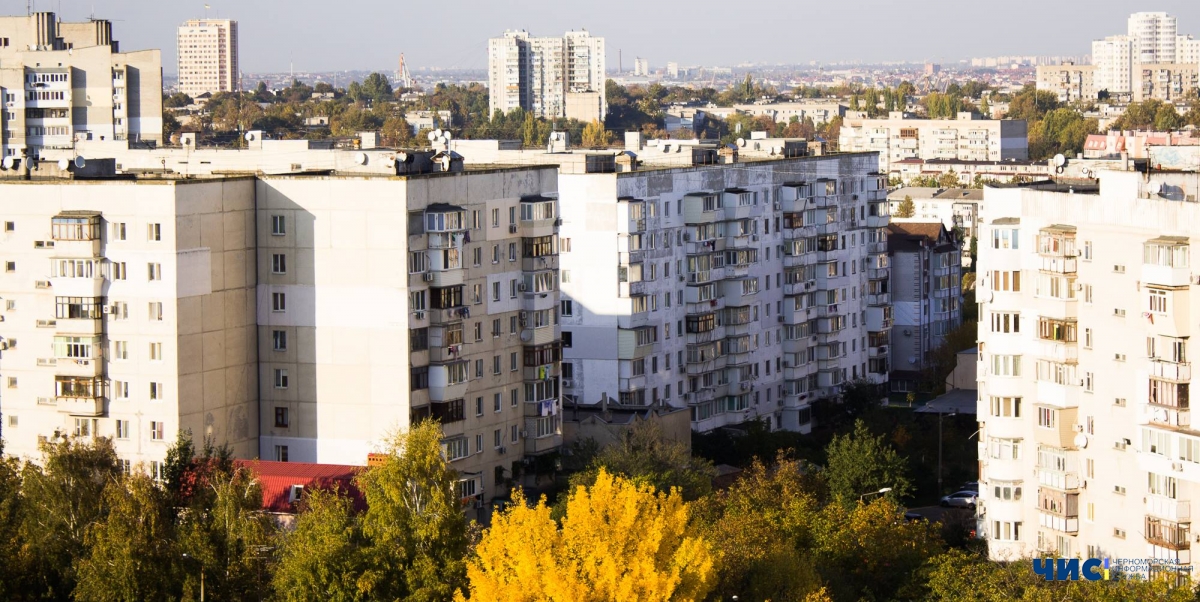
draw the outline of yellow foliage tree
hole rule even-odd
[[[585,126],[582,132],[582,146],[591,148],[608,146],[609,141],[609,133],[601,122],[597,120],[594,120]]]
[[[468,564],[471,599],[501,602],[577,602],[692,601],[704,599],[716,582],[716,557],[708,541],[691,533],[688,505],[676,490],[657,494],[652,486],[636,484],[601,470],[591,488],[579,487],[571,494],[561,528],[556,524],[544,499],[531,509],[518,494],[511,509],[496,517]],[[461,592],[455,600],[465,600]]]

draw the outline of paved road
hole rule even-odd
[[[943,520],[947,514],[968,517],[973,515],[974,511],[963,508],[945,508],[938,506],[926,506],[928,507],[910,508],[907,512],[914,512],[933,522],[939,522]]]

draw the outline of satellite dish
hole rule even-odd
[[[357,164],[361,165],[365,165],[368,160],[366,153],[358,152],[360,153],[356,153],[354,159]]]
[[[70,161],[66,159],[61,159],[56,163],[60,171],[66,171],[69,169]]]
[[[1161,182],[1155,181],[1150,181],[1147,187],[1150,194],[1157,195],[1162,191],[1162,186]]]
[[[520,335],[521,342],[528,342],[532,339],[532,334],[530,330],[523,330]]]
[[[452,133],[448,131],[447,130],[444,134],[444,140],[448,142],[452,140],[453,138]]]
[[[435,137],[440,138],[443,136],[444,132],[441,128],[439,128],[434,131]]]
[[[1074,442],[1075,446],[1082,449],[1087,447],[1088,441],[1087,436],[1083,433],[1078,433],[1074,438]]]
[[[438,137],[437,133],[430,131],[427,135],[427,139],[431,142],[435,141]]]
[[[86,160],[81,156],[77,156],[74,160],[74,166],[78,169],[83,169],[86,165]]]
[[[1067,161],[1066,157],[1061,153],[1055,155],[1053,159],[1054,165],[1057,167],[1062,167],[1066,165]]]
[[[246,141],[254,141],[256,137],[254,132],[247,132],[244,137]]]
[[[408,153],[404,152],[400,152],[396,154],[396,160],[398,161],[407,163],[409,161],[409,157]]]
[[[746,141],[744,138],[740,137],[736,140],[738,146],[741,147],[745,147],[746,145]]]
[[[6,170],[13,169],[14,161],[14,157],[10,156],[5,156],[0,164]]]

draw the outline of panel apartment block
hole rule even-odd
[[[1033,188],[987,188],[984,219],[979,245],[979,391],[981,494],[978,517],[993,559],[1055,553],[1062,557],[1158,558],[1192,565],[1191,504],[1200,491],[1200,432],[1190,419],[1190,339],[1196,333],[1197,279],[1190,239],[1200,230],[1200,207],[1195,197],[1200,178],[1194,173],[1101,172],[1098,191],[1058,192]]]
[[[973,113],[960,113],[957,119],[917,119],[900,112],[892,112],[888,119],[846,119],[839,136],[839,150],[846,152],[875,151],[879,153],[879,170],[885,174],[898,174],[897,162],[907,159],[950,159],[979,161],[1024,160],[1028,158],[1027,123],[1023,120],[999,120],[981,119]]]

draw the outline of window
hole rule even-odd
[[[122,222],[113,222],[111,225],[111,240],[122,241],[126,240],[126,223]]]
[[[1021,375],[1020,366],[1021,355],[992,355],[992,374],[996,376],[1011,376],[1015,377]]]
[[[153,342],[149,344],[149,356],[151,361],[159,361],[163,360],[163,348],[161,342]]]
[[[275,423],[275,428],[289,428],[289,408],[285,407],[274,407]]]
[[[1020,314],[1016,312],[991,312],[991,331],[995,333],[1020,333]]]
[[[114,380],[112,384],[112,391],[114,399],[129,399],[129,383],[126,381],[122,381]]]
[[[276,389],[284,389],[288,388],[288,373],[286,369],[274,369],[274,385]]]
[[[414,391],[428,389],[428,366],[413,367],[410,372],[410,388]]]
[[[160,421],[150,421],[150,439],[156,441],[160,441],[164,440],[165,430],[165,423]]]
[[[74,418],[74,435],[77,437],[85,437],[92,436],[94,430],[93,425],[94,419],[80,418]]]
[[[1177,480],[1173,477],[1151,473],[1147,473],[1148,481],[1147,492],[1151,495],[1161,496],[1173,499],[1177,498]]]
[[[1149,308],[1150,312],[1162,314],[1167,313],[1167,302],[1168,300],[1167,291],[1163,290],[1149,289]]]
[[[147,241],[161,241],[161,223],[149,223],[147,226]]]
[[[285,274],[287,270],[286,265],[286,255],[281,253],[272,254],[272,273],[277,274]]]
[[[5,261],[5,272],[15,272],[17,266],[16,262],[12,261]]]
[[[991,288],[996,291],[1021,292],[1021,271],[991,271]]]
[[[498,413],[502,411],[502,405],[503,397],[502,393],[498,392],[494,394],[493,405],[493,412]]]
[[[410,309],[413,311],[424,311],[427,307],[426,301],[427,291],[423,290],[418,291],[410,291],[409,298]]]
[[[15,230],[15,222],[11,221],[6,221],[5,224],[5,232],[14,232]]]
[[[129,439],[131,434],[130,427],[130,421],[126,420],[115,420],[115,438],[119,440],[124,440]]]
[[[443,448],[445,457],[447,461],[453,461],[464,458],[470,455],[469,440],[463,437],[443,441]]]
[[[272,330],[273,348],[274,351],[287,351],[287,332],[283,330]]]
[[[150,399],[153,400],[160,400],[165,399],[165,389],[163,383],[155,382],[149,383]]]
[[[163,321],[163,306],[162,302],[149,302],[148,307],[149,321]]]
[[[990,396],[991,408],[991,415],[995,417],[1004,417],[1019,418],[1022,398],[1018,397],[1000,397]]]
[[[1057,428],[1057,411],[1051,408],[1039,407],[1038,410],[1038,426],[1045,428]]]
[[[275,461],[282,462],[289,462],[289,450],[288,446],[284,445],[275,445],[274,448]]]
[[[992,521],[991,538],[998,541],[1020,541],[1020,532],[1021,522],[997,521]]]
[[[127,268],[125,262],[114,262],[111,264],[113,280],[127,280]]]
[[[162,280],[162,271],[161,264],[157,263],[148,263],[147,266],[148,281],[158,281]]]
[[[271,234],[277,236],[282,236],[286,234],[286,229],[285,216],[281,215],[271,215]]]
[[[1084,339],[1083,343],[1085,348],[1091,348],[1093,343],[1092,332],[1092,328],[1084,328]]]
[[[1019,229],[1011,228],[994,228],[992,232],[992,248],[997,249],[1019,249]]]
[[[573,301],[569,300],[562,300],[560,304],[560,315],[565,316],[573,316]]]
[[[1021,456],[1020,449],[1020,439],[989,438],[988,450],[990,458],[1004,460],[1019,460]]]
[[[279,292],[272,292],[272,310],[275,312],[282,312],[286,311],[286,300],[285,293]]]
[[[1017,501],[1021,499],[1021,485],[1005,482],[994,483],[994,499],[1008,501]]]

